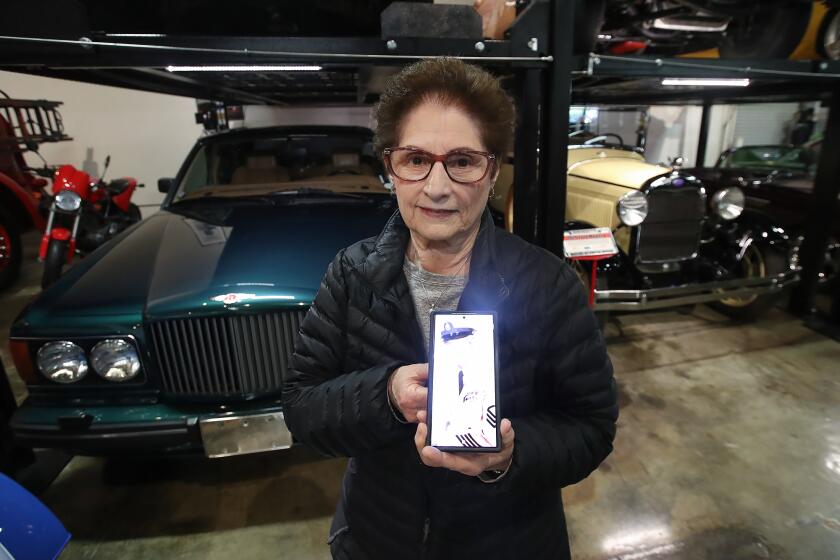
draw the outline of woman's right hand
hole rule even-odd
[[[422,363],[399,367],[390,376],[388,384],[388,394],[392,405],[402,414],[406,421],[413,423],[418,423],[417,412],[427,410],[427,397],[428,391],[426,386],[428,377],[428,363]]]

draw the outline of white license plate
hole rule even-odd
[[[237,455],[286,449],[292,446],[292,437],[285,423],[282,412],[252,415],[211,418],[199,420],[199,426],[206,456],[212,458],[219,458]]]

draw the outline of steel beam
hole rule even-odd
[[[537,242],[562,258],[567,188],[566,177],[568,151],[568,118],[571,99],[571,79],[574,26],[574,0],[553,0],[550,21],[552,62],[546,72],[541,116],[542,120],[539,163],[539,182],[544,208],[541,220],[536,224]]]
[[[515,134],[514,160],[514,218],[513,223],[514,233],[530,242],[536,242],[537,236],[538,213],[540,209],[540,186],[538,182],[540,110],[540,101],[542,90],[541,71],[530,69],[516,72],[517,86],[515,96],[517,104],[518,122]]]
[[[823,266],[825,251],[833,222],[840,219],[837,215],[837,201],[840,194],[840,160],[837,156],[840,151],[840,85],[837,85],[832,96],[828,120],[825,130],[811,199],[810,218],[800,252],[800,261],[802,268],[801,281],[791,295],[790,307],[794,313],[810,313],[814,311],[818,285],[818,275]],[[840,293],[835,295],[835,311]]]
[[[299,63],[306,61],[342,63],[368,63],[384,65],[402,65],[412,60],[434,56],[454,56],[481,64],[543,66],[549,61],[535,52],[514,52],[509,41],[436,38],[397,38],[388,40],[370,37],[233,37],[169,36],[133,38],[103,36],[90,37],[85,41],[48,38],[0,36],[0,67],[43,65],[55,68],[151,67],[162,68],[170,65]]]
[[[712,107],[711,103],[707,102],[703,104],[702,109],[701,121],[698,140],[698,146],[694,163],[695,166],[700,167],[705,166],[705,160],[707,148],[709,127]]]

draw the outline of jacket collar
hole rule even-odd
[[[472,252],[469,279],[461,299],[460,309],[494,309],[499,302],[507,297],[509,290],[497,266],[496,241],[497,231],[489,210],[485,208]],[[361,272],[380,295],[387,296],[391,288],[403,278],[402,269],[410,234],[400,212],[396,210],[376,240],[373,250],[364,262]]]

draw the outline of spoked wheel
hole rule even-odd
[[[830,237],[825,252],[823,267],[820,272],[818,282],[820,286],[827,286],[832,285],[840,276],[840,240]]]
[[[783,272],[785,264],[784,259],[753,243],[746,250],[736,272],[735,278],[771,278]],[[768,310],[779,298],[779,294],[772,294],[760,295],[753,294],[741,296],[727,297],[709,305],[715,309],[735,319],[749,320],[757,318]]]
[[[9,213],[4,209],[0,207],[0,289],[6,288],[16,280],[19,274],[21,266],[21,245],[20,232],[15,222]]]

